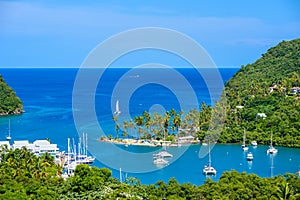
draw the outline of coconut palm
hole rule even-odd
[[[118,123],[118,120],[117,115],[113,115],[113,120],[115,124],[116,136],[117,139],[118,137],[120,126]]]
[[[143,116],[136,116],[134,119],[134,120],[136,124],[139,128],[138,129],[138,133],[142,132],[141,131],[140,129],[143,129],[141,128],[144,124],[144,120]]]

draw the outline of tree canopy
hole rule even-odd
[[[123,183],[112,177],[112,173],[109,169],[103,168],[91,167],[82,163],[76,167],[74,175],[65,180],[61,177],[62,169],[54,163],[53,157],[47,154],[37,157],[25,148],[13,150],[5,148],[0,149],[0,199],[77,199],[152,199],[230,199],[300,199],[300,178],[295,174],[288,174],[276,176],[272,178],[262,178],[253,174],[240,173],[236,171],[232,171],[224,172],[217,183],[208,178],[203,184],[199,186],[189,183],[180,183],[174,178],[170,178],[167,183],[160,181],[149,185],[141,184],[139,180],[133,177],[127,178]]]
[[[276,46],[271,48],[259,59],[252,64],[244,66],[229,80],[225,83],[225,92],[228,103],[228,112],[226,122],[227,129],[224,130],[220,138],[220,142],[238,142],[242,140],[243,130],[246,127],[248,140],[255,140],[262,144],[268,144],[270,139],[270,133],[273,132],[273,141],[275,145],[279,145],[293,147],[300,147],[300,39],[296,39],[291,41],[283,41]],[[259,113],[264,114],[266,117],[260,117]]]
[[[0,115],[19,114],[23,112],[23,106],[22,102],[19,97],[18,98],[16,94],[12,89],[12,88],[8,86],[6,82],[4,80],[1,74],[0,75]]]

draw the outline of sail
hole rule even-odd
[[[116,103],[115,107],[115,111],[114,114],[118,115],[118,114],[122,113],[121,112],[119,108],[119,100],[117,100]]]

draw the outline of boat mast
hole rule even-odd
[[[68,153],[67,160],[68,158],[67,163],[68,167],[67,168],[67,173],[69,176],[70,172],[70,138],[68,138]]]
[[[76,164],[76,147],[75,142],[73,137],[73,149],[74,161]]]
[[[246,145],[246,141],[245,143],[246,137],[246,131],[244,127],[244,130],[243,143],[244,148]]]
[[[210,140],[208,144],[209,152],[209,161],[208,164],[210,168],[211,166],[211,160],[210,147]]]
[[[85,155],[87,156],[88,140],[87,135],[88,134],[85,134],[85,138],[86,136],[85,141],[86,139],[85,144]]]
[[[273,148],[272,143],[272,130],[271,132],[270,144],[270,148]]]
[[[9,122],[8,135],[10,139],[10,120],[9,118]]]
[[[79,137],[78,148],[78,155],[80,156],[82,152],[80,151],[82,151],[81,146],[81,137]]]

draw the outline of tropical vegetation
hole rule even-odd
[[[23,199],[87,199],[173,199],[274,199],[300,199],[300,178],[295,174],[288,174],[276,176],[272,178],[261,178],[253,174],[240,173],[235,171],[224,172],[217,183],[208,178],[203,184],[199,186],[189,183],[184,183],[180,184],[175,178],[171,178],[168,182],[158,181],[157,183],[148,185],[143,184],[137,179],[131,176],[121,183],[118,179],[112,177],[112,173],[109,169],[92,167],[82,164],[76,167],[74,175],[66,179],[61,178],[62,168],[54,163],[54,159],[48,153],[38,157],[25,148],[13,150],[5,147],[0,150],[0,199]]]
[[[221,143],[242,143],[244,130],[246,130],[248,142],[255,140],[260,144],[269,144],[271,132],[273,135],[273,144],[282,146],[293,147],[300,147],[300,39],[290,41],[284,41],[276,46],[269,49],[262,57],[252,64],[242,66],[234,76],[226,82],[224,91],[219,101],[215,102],[214,107],[202,103],[200,110],[194,109],[183,115],[183,111],[170,110],[161,115],[154,113],[153,116],[145,110],[141,116],[136,116],[128,122],[124,121],[123,129],[124,133],[123,136],[128,136],[128,129],[132,135],[137,132],[136,138],[151,139],[151,138],[160,139],[165,137],[173,141],[176,139],[175,135],[179,136],[192,135],[202,141],[210,140]],[[113,116],[116,123],[117,137],[119,131],[122,130],[122,126],[118,124],[117,117]]]
[[[13,91],[11,87],[10,88],[4,80],[1,74],[0,75],[0,116],[3,115],[15,114],[19,114],[23,112],[23,105],[21,100],[17,97],[15,92]]]

